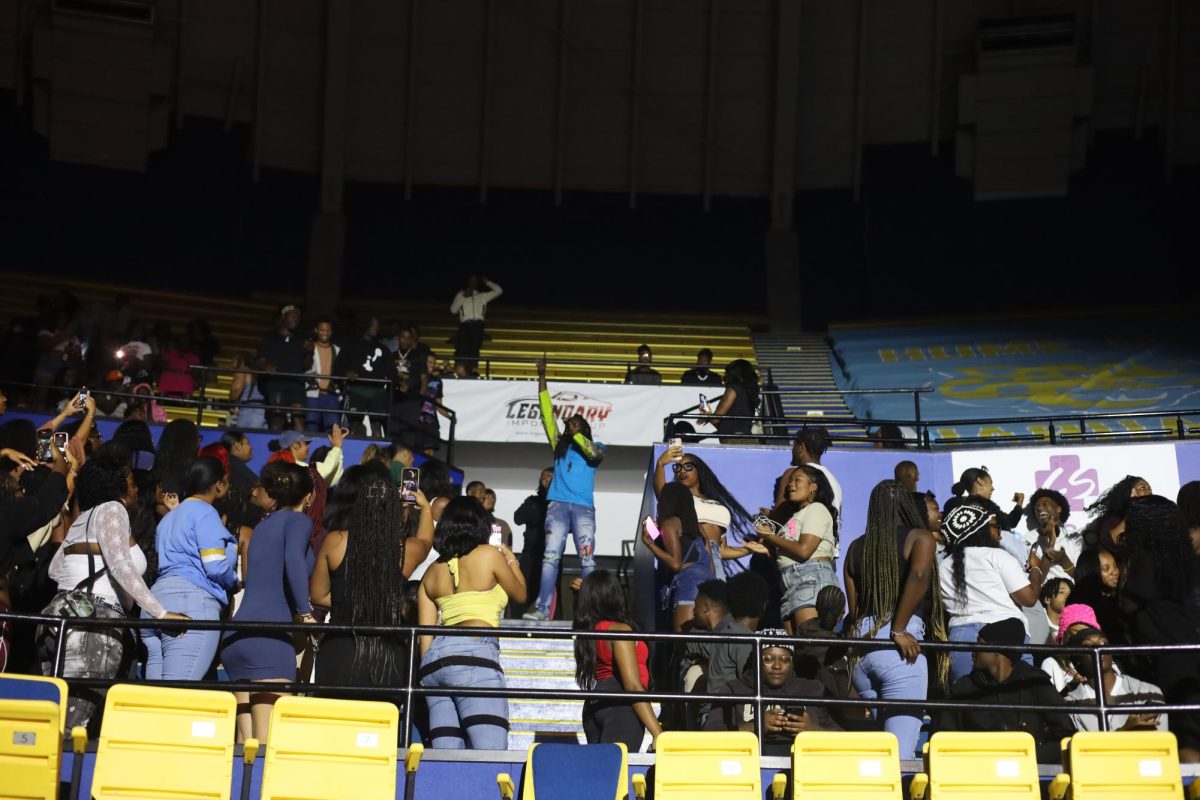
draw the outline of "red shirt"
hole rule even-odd
[[[613,677],[615,672],[612,652],[607,640],[596,640],[596,657],[595,676],[597,683]],[[648,647],[644,641],[636,641],[635,652],[641,684],[645,688],[649,688],[648,655],[649,657]],[[611,628],[614,622],[605,620],[596,624],[596,631],[605,631]]]

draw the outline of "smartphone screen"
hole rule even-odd
[[[37,434],[37,446],[36,455],[38,461],[49,462],[53,460],[53,455],[51,449],[53,445],[53,436],[52,431],[48,430],[39,430]]]
[[[502,527],[498,524],[493,523],[491,526],[491,532],[489,538],[489,544],[496,547],[500,547],[503,543],[502,532]]]
[[[55,445],[60,452],[65,453],[68,441],[69,441],[69,434],[65,432],[56,432],[54,435],[54,439]]]
[[[677,438],[671,438],[668,443],[668,449],[674,449],[680,452],[680,455],[675,458],[676,461],[680,461],[682,457],[683,443],[682,438],[675,437]]]
[[[415,504],[417,501],[416,494],[419,484],[419,469],[413,468],[404,468],[401,474],[401,496],[402,502],[409,504]]]

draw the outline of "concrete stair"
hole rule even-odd
[[[862,437],[864,431],[860,425],[852,424],[853,416],[838,392],[830,360],[830,351],[823,335],[816,334],[755,334],[753,340],[759,369],[765,383],[768,368],[775,384],[781,391],[794,390],[828,390],[816,394],[798,395],[784,395],[780,398],[789,433],[793,433],[806,422],[826,426],[831,436],[846,435]]]

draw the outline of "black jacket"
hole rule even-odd
[[[934,731],[1028,731],[1037,743],[1038,762],[1044,764],[1056,764],[1061,760],[1060,740],[1073,734],[1075,730],[1061,698],[1046,673],[1021,661],[1016,661],[1008,680],[998,684],[986,671],[976,669],[955,683],[951,690],[951,700],[1002,705],[1041,705],[1055,709],[1044,712],[975,708],[947,711],[934,716]]]

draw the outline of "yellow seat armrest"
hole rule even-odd
[[[772,800],[782,800],[785,796],[787,784],[787,779],[785,774],[781,772],[775,774],[772,780],[771,787],[771,792]]]
[[[1063,800],[1070,785],[1070,776],[1065,773],[1059,773],[1051,782],[1048,789],[1048,797],[1052,800]]]
[[[502,800],[513,800],[515,789],[515,785],[511,777],[508,773],[501,773],[497,775],[497,782]]]
[[[72,750],[74,754],[81,755],[85,752],[88,737],[86,727],[80,726],[75,726],[70,731],[72,743]]]
[[[243,760],[245,764],[250,765],[254,762],[260,749],[260,742],[254,738],[249,738],[243,745]]]
[[[928,774],[921,772],[914,775],[910,785],[910,796],[911,800],[924,800],[929,784]]]
[[[409,748],[405,757],[404,765],[406,773],[413,773],[417,772],[424,750],[423,744],[417,743],[413,743]]]
[[[634,789],[635,798],[638,800],[645,800],[647,793],[647,787],[645,774],[635,772],[632,776],[632,781]]]

